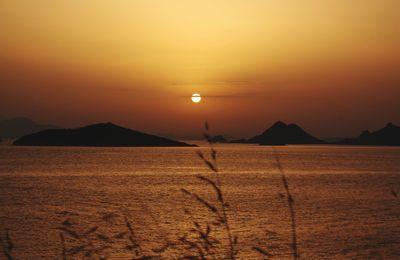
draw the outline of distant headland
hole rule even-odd
[[[165,138],[140,132],[126,128],[118,126],[112,123],[99,123],[75,129],[51,129],[42,131],[22,137],[15,141],[13,145],[26,146],[83,146],[106,147],[148,147],[171,146],[175,147],[180,146],[195,146],[186,143]]]
[[[357,138],[347,138],[337,144],[361,145],[371,145],[394,146],[400,146],[400,127],[395,125],[389,122],[385,127],[374,132],[371,132],[367,130],[363,131]]]

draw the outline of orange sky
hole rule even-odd
[[[216,132],[246,138],[258,133],[277,120],[297,123],[318,137],[356,135],[364,128],[377,129],[389,121],[400,124],[400,1],[396,0],[325,0],[281,1],[255,0],[112,0],[59,0],[1,0],[0,6],[0,118],[26,116],[40,122],[70,127],[102,121],[110,121],[147,132],[184,136],[201,133],[202,122],[208,119]],[[194,92],[198,92],[205,96],[201,104],[193,104],[188,97]]]

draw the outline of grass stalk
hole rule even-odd
[[[297,242],[297,237],[296,226],[297,228],[296,219],[296,214],[294,206],[294,200],[292,194],[291,194],[289,185],[288,180],[283,169],[279,154],[276,148],[274,146],[273,149],[274,154],[281,177],[282,181],[286,194],[289,211],[291,220],[291,227],[292,243],[291,243],[293,259],[295,260],[299,259],[298,247]]]
[[[5,233],[5,235],[4,240],[1,236],[0,239],[0,241],[2,248],[4,256],[8,259],[6,260],[14,260],[14,258],[12,254],[12,252],[14,248],[14,244],[9,233],[9,232],[8,228]]]
[[[227,213],[228,207],[228,203],[225,201],[222,190],[221,178],[220,178],[218,166],[217,161],[217,152],[214,147],[211,137],[209,133],[209,126],[206,121],[205,126],[206,133],[204,135],[208,143],[211,156],[212,160],[210,161],[206,159],[204,155],[200,152],[198,152],[198,155],[207,166],[214,172],[216,181],[215,185],[213,185],[213,181],[209,180],[208,181],[213,187],[217,194],[218,201],[220,205],[220,208],[222,212],[222,220],[224,227],[226,231],[227,239],[229,243],[229,259],[235,260],[237,252],[236,253],[235,245],[237,241],[237,238],[234,238],[230,227],[228,214]]]

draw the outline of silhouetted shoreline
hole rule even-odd
[[[180,146],[184,147],[195,146],[186,143],[140,132],[126,128],[121,127],[111,123],[100,123],[76,129],[52,129],[41,131],[37,133],[28,135],[20,138],[13,143],[14,145],[25,146],[83,146],[106,147],[145,147],[152,146],[156,147],[161,146],[169,146],[173,147]]]
[[[111,123],[101,123],[75,129],[50,129],[41,131],[21,137],[14,142],[14,145],[39,146],[106,146],[113,147],[158,146],[194,146],[187,143],[144,133],[121,127]],[[317,144],[334,145],[360,145],[383,146],[400,146],[400,127],[393,124],[389,123],[383,128],[373,132],[365,130],[358,137],[352,138],[345,138],[333,141],[328,141],[320,139],[310,134],[296,124],[287,124],[281,121],[277,122],[260,134],[247,139],[229,140],[222,135],[216,135],[212,137],[210,141],[214,143],[234,143],[267,145],[276,146],[308,144],[319,145]]]
[[[340,142],[335,144],[358,145],[362,145],[385,146],[400,146],[400,127],[395,125],[389,122],[385,127],[376,131],[372,132],[366,130],[361,133],[357,138],[347,138]]]

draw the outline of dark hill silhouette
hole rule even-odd
[[[312,136],[306,132],[296,124],[290,124],[288,125],[281,121],[278,121],[260,135],[251,138],[246,142],[253,143],[265,145],[275,145],[298,144],[319,144],[323,142],[317,138]]]
[[[13,139],[19,138],[19,137],[47,129],[53,129],[58,128],[58,127],[50,125],[41,125],[36,123],[30,119],[28,118],[20,117],[16,117],[18,118],[14,118],[5,120],[0,120],[0,135],[2,138]]]
[[[226,143],[228,142],[226,138],[224,136],[220,135],[216,135],[216,136],[211,137],[210,141],[213,143]]]
[[[394,146],[400,146],[400,127],[395,125],[389,122],[385,127],[372,133],[366,130],[361,133],[359,137],[355,138],[348,138],[338,143],[342,144],[361,145],[371,145]]]
[[[237,145],[237,143],[241,144],[249,142],[245,139],[243,138],[241,139],[235,139],[228,142],[231,143],[236,143]]]
[[[54,129],[41,131],[37,133],[25,136],[15,141],[13,145],[36,146],[87,146],[110,147],[161,146],[193,146],[182,142],[176,141],[148,134],[143,133],[126,128],[121,127],[111,123],[100,123],[76,129]]]

